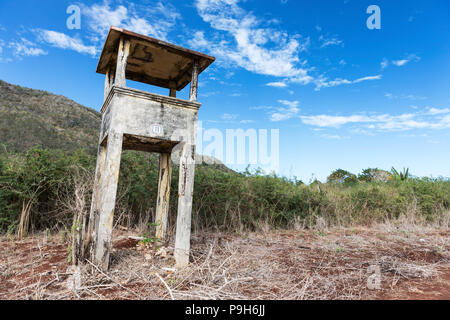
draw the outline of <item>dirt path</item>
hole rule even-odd
[[[317,231],[306,230],[296,231],[272,231],[266,234],[254,233],[237,235],[210,233],[200,234],[192,238],[191,268],[184,270],[175,270],[171,247],[158,247],[138,245],[137,241],[127,237],[134,233],[116,232],[112,265],[107,275],[84,268],[77,272],[67,262],[68,246],[56,237],[50,238],[36,237],[17,242],[0,237],[0,299],[170,299],[171,295],[176,299],[450,299],[450,238],[447,230],[403,230],[380,228],[349,228]]]

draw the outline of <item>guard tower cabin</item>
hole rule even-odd
[[[104,102],[101,109],[102,118],[93,195],[85,245],[90,244],[92,260],[104,270],[108,269],[115,204],[120,165],[121,152],[126,149],[160,153],[160,166],[156,212],[157,231],[156,236],[162,239],[166,236],[171,174],[171,155],[175,145],[180,159],[177,223],[174,256],[178,267],[185,267],[189,260],[192,198],[195,166],[195,145],[198,111],[201,105],[197,100],[198,75],[214,61],[213,57],[156,39],[111,26],[98,64],[97,73],[105,74]],[[126,79],[132,80],[169,89],[169,97],[126,87]],[[176,92],[181,90],[191,82],[189,101],[176,98]]]

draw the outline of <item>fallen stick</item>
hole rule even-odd
[[[138,294],[131,290],[125,287],[116,281],[106,274],[94,264],[87,259],[85,260],[90,264],[99,272],[111,281],[120,287],[129,292],[133,294],[143,300],[143,297],[142,297]]]
[[[172,300],[174,300],[173,293],[172,295],[172,290],[170,288],[164,280],[159,274],[155,272],[155,274],[161,281],[167,289],[169,293]]]

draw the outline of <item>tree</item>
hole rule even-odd
[[[330,174],[327,179],[327,182],[333,183],[348,184],[354,184],[358,182],[357,176],[345,170],[341,169],[337,169]]]
[[[390,172],[376,168],[368,168],[364,170],[363,170],[361,174],[358,175],[358,179],[359,181],[372,182],[386,182],[392,179],[392,175]]]

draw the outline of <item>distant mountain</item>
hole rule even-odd
[[[46,148],[68,150],[82,149],[95,156],[96,153],[101,122],[101,113],[81,105],[63,96],[54,94],[44,91],[26,88],[8,83],[0,80],[0,146],[5,145],[8,152],[22,152],[38,145]],[[216,159],[205,155],[202,159],[208,164],[212,164],[219,169],[226,171],[232,171]],[[175,153],[173,157],[174,163],[178,163],[178,158]]]
[[[49,148],[68,150],[83,149],[92,154],[96,152],[101,121],[101,116],[99,112],[81,105],[63,96],[52,94],[48,92],[20,87],[0,80],[0,144],[4,144],[9,152],[25,151],[34,146],[39,145]]]

